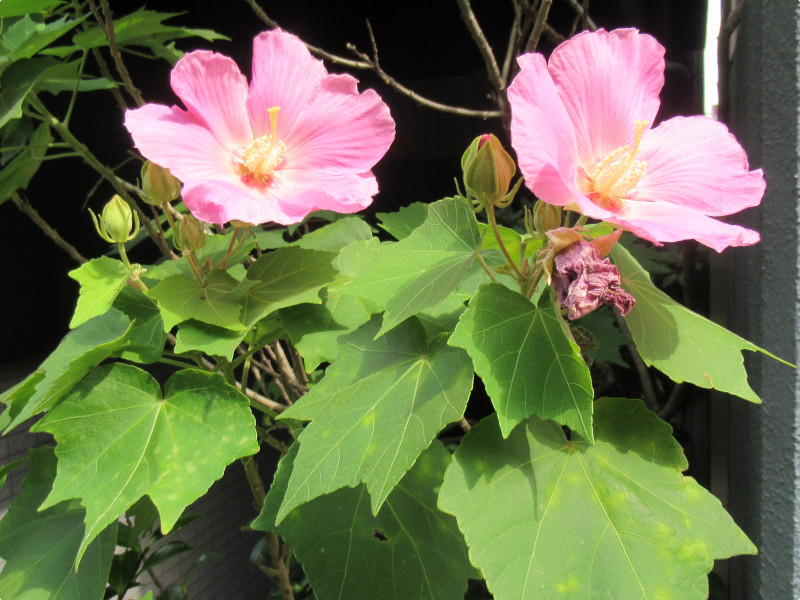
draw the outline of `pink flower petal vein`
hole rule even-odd
[[[150,104],[126,112],[125,124],[140,152],[151,161],[169,169],[183,184],[183,202],[199,220],[220,224],[233,220],[254,224],[274,222],[286,225],[299,222],[312,211],[323,209],[352,214],[368,206],[379,189],[371,169],[383,157],[394,139],[395,125],[387,106],[372,89],[359,93],[356,80],[348,75],[329,75],[321,61],[313,58],[299,38],[278,29],[257,35],[253,45],[253,75],[250,84],[231,58],[205,50],[189,53],[175,65],[171,75],[171,87],[187,109]]]
[[[750,171],[745,152],[723,124],[702,116],[671,118],[652,128],[660,103],[659,95],[664,82],[664,48],[652,37],[632,29],[581,33],[557,47],[548,62],[539,53],[519,56],[520,72],[509,88],[512,142],[527,186],[543,201],[578,211],[587,216],[612,223],[656,244],[693,239],[720,252],[729,246],[752,245],[760,240],[758,232],[715,219],[759,204],[766,188],[761,170]]]

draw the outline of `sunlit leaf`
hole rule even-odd
[[[462,316],[450,340],[450,344],[467,350],[498,414],[501,429],[505,437],[521,421],[531,415],[553,420],[572,429],[591,441],[593,392],[590,373],[563,321],[557,314],[548,294],[543,294],[537,305],[501,284],[482,284]]]
[[[74,328],[94,317],[105,313],[112,305],[114,301],[127,283],[131,271],[121,261],[105,256],[90,260],[67,274],[81,285],[76,309],[70,324],[70,328]]]
[[[469,547],[471,562],[481,569],[495,600],[542,600],[614,598],[629,600],[651,600],[657,598],[706,599],[709,591],[707,575],[716,559],[756,551],[752,544],[724,510],[718,500],[681,472],[687,465],[680,446],[671,435],[670,428],[637,400],[605,399],[596,401],[594,446],[581,439],[568,440],[560,425],[532,417],[504,440],[495,417],[486,418],[466,435],[447,470],[439,498],[439,508],[455,515]]]
[[[283,519],[293,508],[318,496],[343,487],[365,483],[370,494],[373,512],[377,512],[394,486],[441,429],[462,416],[473,384],[472,366],[465,352],[448,346],[444,337],[428,340],[424,329],[416,319],[410,319],[380,338],[374,339],[380,323],[375,319],[340,340],[342,348],[335,363],[329,367],[323,380],[285,412],[281,417],[312,421],[299,436],[300,449],[278,519]]]
[[[160,511],[162,530],[169,531],[187,505],[204,494],[213,482],[223,475],[225,466],[238,458],[258,451],[253,418],[247,399],[218,375],[190,369],[180,370],[167,381],[163,397],[159,384],[151,375],[132,366],[116,363],[95,369],[66,398],[35,425],[34,430],[50,432],[57,440],[58,472],[52,490],[43,505],[44,509],[68,498],[79,498],[86,511],[87,528],[81,547],[81,554],[97,534],[144,495],[148,494]]]

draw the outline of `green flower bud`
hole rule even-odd
[[[89,208],[96,229],[101,238],[110,243],[121,244],[131,240],[138,234],[140,227],[139,217],[132,209],[119,195],[115,195],[105,206],[99,217]]]
[[[562,223],[562,208],[539,200],[536,204],[534,208],[533,224],[535,229],[540,235],[544,235],[547,231],[561,227]]]
[[[146,203],[157,206],[175,200],[180,196],[181,190],[181,182],[174,177],[167,169],[149,161],[146,161],[142,168],[141,174],[142,186]]]
[[[492,134],[485,134],[475,139],[470,145],[462,157],[462,167],[465,187],[468,194],[485,204],[489,203],[499,206],[506,206],[513,198],[513,194],[508,194],[510,183],[517,169],[511,156],[505,151],[497,137]]]
[[[181,221],[176,223],[175,240],[176,247],[181,250],[187,250],[194,252],[205,246],[206,240],[204,226],[196,219],[190,215],[185,215]]]

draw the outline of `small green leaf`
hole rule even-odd
[[[469,271],[480,245],[480,235],[474,213],[461,198],[449,198],[430,204],[425,222],[400,242],[382,244],[375,248],[370,269],[349,282],[332,287],[333,292],[369,299],[386,308],[379,336],[409,317],[425,309],[434,309],[456,289]]]
[[[247,270],[247,280],[253,283],[253,287],[247,292],[244,300],[245,306],[241,319],[245,325],[250,326],[271,313],[285,307],[306,303],[320,303],[319,291],[335,279],[337,272],[331,265],[336,253],[305,249],[295,246],[289,246],[263,255]]]
[[[542,600],[614,598],[637,600],[664,598],[695,600],[708,598],[708,574],[715,560],[743,553],[754,554],[756,549],[721,506],[720,502],[681,471],[688,465],[668,426],[637,400],[607,398],[596,401],[594,446],[579,439],[567,440],[560,425],[533,417],[504,440],[495,417],[486,418],[466,435],[446,473],[439,497],[440,509],[455,515],[466,539],[473,564],[481,569],[495,600]]]
[[[371,514],[367,491],[363,485],[354,489],[346,488],[316,499],[290,513],[279,527],[275,527],[275,515],[283,499],[296,452],[297,443],[281,461],[262,513],[252,525],[253,529],[275,531],[285,538],[295,551],[319,600],[334,598],[350,600],[459,600],[464,598],[468,579],[475,572],[468,561],[466,547],[453,518],[435,509],[437,492],[450,456],[439,441],[435,442],[420,456],[389,496],[377,516]]]
[[[43,123],[36,130],[31,137],[27,148],[18,155],[9,163],[0,170],[0,204],[11,198],[15,191],[26,189],[29,183],[40,167],[48,150],[49,146],[53,141],[48,124]]]
[[[472,365],[463,351],[447,346],[443,337],[429,341],[422,326],[416,319],[410,319],[377,340],[378,318],[340,340],[342,348],[336,361],[329,367],[323,380],[285,412],[280,417],[312,421],[299,436],[300,449],[278,519],[282,520],[293,508],[316,497],[342,487],[365,483],[371,497],[373,514],[377,512],[392,489],[440,430],[447,424],[458,420],[463,414],[473,383]]]
[[[126,284],[130,275],[130,271],[121,261],[105,256],[93,259],[68,273],[69,276],[80,284],[80,293],[75,313],[70,323],[71,330],[92,318],[103,314],[110,308]]]
[[[179,354],[194,350],[199,350],[209,355],[224,357],[229,360],[233,357],[235,350],[246,336],[248,330],[244,328],[232,330],[191,319],[180,324],[176,338],[175,352]]]
[[[33,429],[52,433],[57,441],[58,473],[43,509],[69,498],[79,498],[86,509],[86,531],[80,550],[81,554],[98,533],[144,495],[149,495],[161,514],[162,531],[169,531],[188,505],[206,492],[212,483],[223,474],[225,466],[236,459],[258,451],[254,423],[247,399],[218,375],[190,369],[179,371],[167,381],[163,400],[158,382],[147,373],[129,365],[116,363],[97,368]]]
[[[14,500],[0,523],[0,557],[7,561],[0,576],[0,598],[19,600],[74,600],[78,598],[102,599],[115,547],[117,522],[113,522],[99,534],[86,551],[84,560],[76,570],[76,557],[83,538],[85,512],[76,500],[65,501],[44,510],[38,510],[42,502],[51,490],[56,472],[56,460],[52,448],[45,447],[31,450],[31,470],[23,481],[22,491]]]
[[[146,571],[180,554],[194,550],[194,548],[185,542],[180,540],[172,540],[161,546],[151,553],[147,558],[141,569],[142,571]]]
[[[358,217],[345,217],[302,236],[294,245],[311,250],[338,252],[344,247],[354,242],[372,239],[372,232],[370,226]]]
[[[194,277],[186,275],[172,275],[163,280],[148,291],[148,295],[157,301],[164,324],[165,330],[169,331],[178,323],[191,319],[222,327],[235,327],[240,325],[239,318],[242,308],[242,300],[245,290],[250,287],[249,283],[244,285],[225,271],[217,269],[207,275],[203,285]]]
[[[131,319],[132,323],[128,338],[130,343],[120,354],[121,358],[141,363],[149,363],[156,362],[161,358],[166,340],[166,335],[160,313],[155,303],[146,296],[141,291],[130,286],[125,286],[115,300],[113,307],[123,312]]]
[[[26,15],[8,27],[6,31],[2,32],[2,39],[5,53],[12,60],[29,59],[48,46],[72,29],[89,15],[84,16],[78,19],[70,19],[64,15],[60,19],[46,23],[33,20],[30,16]]]
[[[531,415],[553,420],[572,429],[591,442],[593,391],[590,373],[562,320],[557,314],[548,294],[543,294],[535,306],[521,295],[500,284],[482,284],[470,303],[448,343],[467,350],[498,414],[501,429],[505,437],[521,421]]]
[[[735,395],[752,402],[760,403],[760,399],[748,384],[742,350],[759,351],[771,356],[768,352],[675,302],[651,283],[648,275],[624,248],[617,244],[611,255],[621,274],[623,287],[635,297],[636,305],[625,319],[639,353],[646,364],[656,367],[676,382],[687,381],[699,387],[715,389]]]
[[[392,213],[377,213],[376,216],[380,221],[379,226],[398,240],[406,238],[417,228],[423,224],[428,215],[428,204],[417,202],[401,208],[397,211]]]
[[[127,345],[131,323],[126,315],[112,308],[104,314],[88,321],[69,333],[34,373],[12,389],[0,396],[0,401],[8,406],[0,417],[0,428],[6,433],[29,418],[51,408],[89,371],[90,367],[95,366]]]

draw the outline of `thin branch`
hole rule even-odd
[[[500,118],[504,116],[503,111],[495,110],[477,110],[445,104],[431,100],[403,85],[383,70],[378,61],[377,54],[377,48],[371,26],[367,23],[370,38],[373,50],[373,56],[361,52],[352,44],[347,45],[348,50],[354,54],[360,60],[354,60],[331,53],[310,44],[303,42],[311,53],[337,64],[355,69],[373,71],[387,86],[423,106],[440,111],[467,117],[488,118]],[[273,28],[278,28],[279,24],[265,13],[255,0],[244,0],[265,24]]]
[[[471,36],[483,58],[490,81],[498,93],[502,92],[505,88],[505,81],[501,76],[500,71],[494,53],[483,32],[471,7],[470,0],[456,0],[460,10],[462,17]]]
[[[138,106],[142,106],[145,102],[139,91],[134,85],[129,73],[124,63],[120,52],[116,44],[116,40],[114,30],[113,15],[107,0],[100,0],[103,11],[103,16],[98,10],[94,0],[89,0],[89,5],[93,14],[98,22],[104,33],[109,44],[110,51],[117,70],[123,81],[125,88],[128,93],[134,100]]]
[[[77,262],[81,264],[88,262],[86,258],[72,245],[64,240],[57,231],[48,224],[32,206],[28,201],[16,192],[14,192],[11,198],[18,208],[28,216],[52,241],[66,252]]]
[[[650,374],[633,341],[628,346],[633,361],[641,382],[643,390],[645,403],[648,408],[654,412],[658,412],[660,407]],[[628,339],[632,340],[632,337],[625,321],[615,308],[614,312],[618,326]]]
[[[661,409],[657,411],[657,415],[664,420],[668,420],[682,404],[684,399],[682,391],[683,392],[684,387],[683,383],[677,383],[673,388],[668,399]]]
[[[584,0],[583,6],[576,0],[567,0],[568,3],[578,15],[584,23],[585,27],[592,31],[597,30],[597,25],[588,14],[588,10],[589,0]]]
[[[523,14],[522,8],[518,2],[514,0],[513,4],[514,10],[514,20],[510,31],[501,76],[505,86],[509,79],[512,65],[517,54],[519,41],[521,34],[522,13]]]
[[[532,52],[536,50],[546,23],[552,3],[552,0],[541,0],[541,2],[532,31],[525,48],[525,52]]]
[[[288,407],[287,405],[279,403],[260,394],[248,388],[243,388],[240,382],[236,381],[236,387],[241,391],[242,391],[247,398],[275,412],[279,413],[285,411]]]

